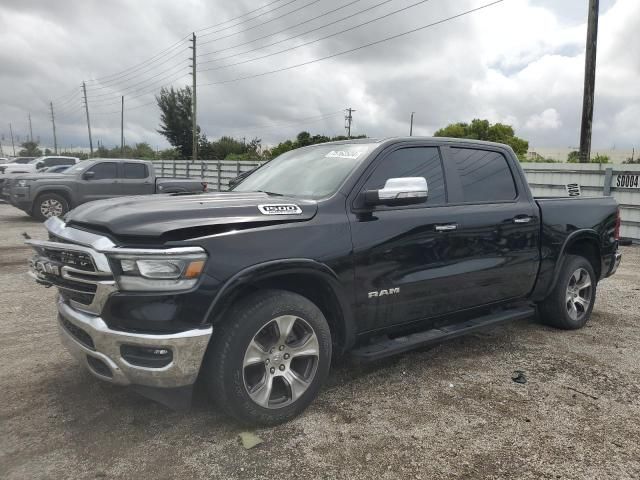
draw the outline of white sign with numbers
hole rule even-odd
[[[618,174],[615,184],[615,187],[620,188],[629,188],[640,189],[640,174]]]

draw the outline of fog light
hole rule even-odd
[[[170,349],[163,347],[145,347],[130,345],[122,345],[120,349],[122,357],[126,361],[131,365],[149,368],[161,368],[170,364],[173,358],[173,354]]]

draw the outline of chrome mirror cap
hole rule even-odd
[[[378,197],[381,201],[401,199],[405,198],[422,199],[426,199],[428,195],[428,187],[427,180],[423,177],[406,177],[404,178],[392,178],[387,180],[384,187],[378,191]]]

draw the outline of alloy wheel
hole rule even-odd
[[[578,268],[571,276],[568,283],[566,293],[566,306],[568,314],[572,320],[580,320],[587,312],[591,303],[593,290],[591,277],[586,269],[582,268]]]
[[[307,321],[295,315],[283,315],[273,319],[254,336],[246,350],[243,363],[243,377],[245,389],[252,400],[261,407],[272,409],[285,407],[300,398],[312,383],[318,366],[320,347],[316,333]]]

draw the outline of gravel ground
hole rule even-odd
[[[301,417],[277,428],[254,430],[265,443],[246,451],[239,442],[240,428],[198,396],[191,412],[176,413],[124,389],[100,382],[78,367],[60,344],[55,330],[54,289],[39,288],[25,274],[28,251],[21,243],[20,232],[43,237],[44,228],[8,205],[0,205],[0,348],[3,358],[0,370],[0,479],[53,478],[85,479],[92,478],[345,478],[413,478],[434,479],[457,478],[562,479],[640,478],[640,248],[623,248],[624,258],[617,275],[601,284],[591,323],[581,331],[558,331],[530,321],[518,322],[363,367],[344,364],[335,367],[321,395]],[[510,380],[515,369],[524,371],[528,382],[521,385]]]

